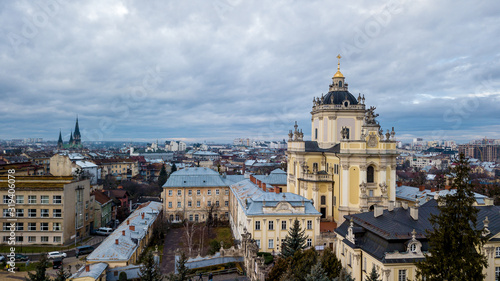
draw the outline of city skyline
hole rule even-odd
[[[368,106],[375,106],[384,132],[394,126],[397,140],[407,141],[419,137],[429,140],[456,140],[459,144],[484,137],[500,140],[500,106],[498,44],[500,2],[483,1],[472,6],[467,3],[415,1],[362,2],[342,5],[318,2],[298,3],[277,2],[270,4],[220,0],[211,2],[177,3],[150,2],[146,3],[125,3],[117,1],[74,3],[63,1],[2,3],[0,22],[4,39],[0,43],[0,89],[3,105],[0,111],[0,139],[11,139],[41,137],[47,140],[57,140],[60,128],[66,143],[78,114],[83,141],[149,141],[157,139],[173,139],[195,142],[207,141],[231,143],[233,139],[243,137],[267,140],[283,140],[296,120],[304,131],[305,139],[310,139],[310,113],[313,98],[327,93],[330,80],[337,68],[337,55],[341,53],[341,70],[353,96],[364,95]]]

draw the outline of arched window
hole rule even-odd
[[[345,103],[344,101],[344,106],[347,107],[348,107],[349,103],[346,101]]]
[[[339,83],[339,87],[342,87],[342,81],[339,81],[338,85]]]
[[[374,181],[374,167],[372,166],[368,166],[367,169],[367,183],[373,183]]]
[[[326,204],[326,196],[322,195],[324,196],[321,196],[321,204],[324,205]]]
[[[318,137],[318,130],[319,129],[315,128],[315,138],[317,141]]]

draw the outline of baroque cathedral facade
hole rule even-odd
[[[373,210],[375,205],[387,207],[389,202],[395,200],[396,182],[396,160],[397,154],[394,128],[384,133],[379,123],[375,118],[379,115],[374,113],[375,107],[366,108],[364,95],[356,98],[348,90],[348,86],[343,75],[340,71],[340,54],[339,57],[338,69],[333,78],[327,94],[314,98],[311,114],[311,141],[304,141],[302,130],[298,129],[296,122],[294,131],[290,130],[287,150],[288,164],[287,191],[292,192],[313,200],[315,208],[322,214],[321,221],[333,221],[339,224],[343,222],[345,215]]]

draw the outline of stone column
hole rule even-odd
[[[396,200],[395,196],[396,192],[396,164],[392,164],[391,167],[390,175],[391,179],[390,183],[386,184],[389,186],[390,186],[389,193],[389,200],[394,201]]]
[[[349,193],[349,165],[347,164],[342,164],[342,180],[341,178],[342,184],[341,204],[341,207],[345,207],[346,208],[348,207]]]

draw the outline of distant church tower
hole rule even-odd
[[[78,116],[76,119],[76,123],[75,128],[73,135],[73,144],[75,147],[79,147],[81,144],[81,136],[79,128],[78,120]]]
[[[374,119],[379,115],[374,113],[375,107],[366,108],[364,96],[359,95],[356,99],[348,90],[348,86],[343,75],[340,71],[340,54],[338,68],[332,79],[328,94],[313,99],[311,131],[311,141],[304,141],[302,132],[296,123],[294,131],[290,130],[287,150],[288,164],[287,191],[299,194],[314,201],[314,205],[322,215],[322,220],[340,223],[344,220],[343,215],[373,210],[374,205],[388,206],[389,201],[395,201],[396,179],[396,159],[397,155],[394,129],[384,135],[379,123]]]
[[[77,116],[74,132],[70,132],[70,138],[67,144],[66,145],[63,143],[61,131],[60,130],[59,137],[57,147],[60,149],[67,149],[82,148],[81,139],[81,134],[79,129],[79,125],[78,118]]]
[[[60,131],[57,147],[58,149],[62,149],[64,146],[62,138],[61,129]]]

